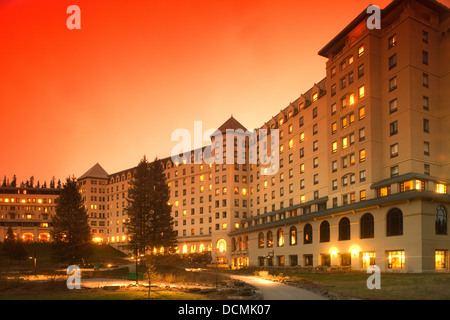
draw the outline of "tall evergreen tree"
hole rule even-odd
[[[170,215],[171,207],[168,203],[170,195],[165,176],[163,173],[162,163],[156,159],[154,163],[149,163],[145,155],[136,168],[131,183],[128,194],[128,204],[125,210],[130,220],[126,223],[127,233],[130,237],[130,244],[132,248],[138,248],[139,253],[144,253],[147,248],[152,252],[154,248],[158,248],[163,247],[167,249],[172,248],[176,245],[176,241],[175,234],[173,230],[173,220]]]
[[[91,238],[87,212],[81,195],[77,181],[73,178],[71,179],[67,178],[65,183],[61,188],[60,196],[55,200],[56,208],[55,207],[56,215],[52,218],[53,226],[51,233],[53,240],[53,257],[59,261],[70,262],[74,262],[78,261],[82,258],[89,256],[91,248],[90,243]]]
[[[11,182],[11,187],[16,187],[17,185],[17,179],[15,174],[14,173],[13,178]]]
[[[171,215],[171,205],[169,205],[170,195],[170,189],[167,182],[162,161],[156,158],[154,162],[150,163],[150,173],[151,175],[153,188],[152,193],[153,212],[152,217],[153,218],[152,223],[153,227],[152,234],[152,248],[150,249],[163,247],[170,252],[177,244],[176,235],[173,229],[173,218]]]

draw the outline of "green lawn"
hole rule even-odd
[[[56,294],[34,295],[0,295],[0,300],[140,300],[148,298],[148,291],[145,290],[108,292],[109,291],[83,292],[77,292],[75,289],[73,292]],[[198,294],[175,291],[151,291],[151,300],[208,300],[204,295]]]
[[[381,289],[367,289],[366,281],[371,274],[359,273],[303,273],[289,277],[293,282],[297,282],[306,286],[318,287],[325,291],[342,295],[346,297],[354,297],[364,299],[401,300],[446,300],[450,299],[450,274],[418,274],[382,273],[380,279],[381,285]]]

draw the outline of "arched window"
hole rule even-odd
[[[312,226],[310,224],[306,224],[304,227],[304,244],[311,244],[313,240]]]
[[[350,222],[348,218],[344,217],[339,222],[339,239],[340,241],[345,240],[350,240],[351,235],[350,226]]]
[[[386,219],[386,226],[387,224],[386,235],[388,236],[392,236],[403,235],[403,215],[401,210],[397,208],[395,208],[390,210],[387,214]]]
[[[269,248],[273,247],[273,235],[271,231],[268,231],[267,234],[267,247]]]
[[[296,245],[297,243],[297,230],[295,226],[292,226],[290,229],[289,233],[290,245]]]
[[[232,252],[236,251],[236,239],[233,237],[231,240]]]
[[[264,236],[263,232],[260,232],[258,236],[258,248],[264,248]]]
[[[330,240],[330,227],[328,222],[327,221],[323,221],[320,225],[320,237],[319,241],[322,242],[329,242]]]
[[[372,214],[370,213],[366,213],[361,217],[360,228],[360,238],[363,239],[370,238],[374,238],[374,219]]]
[[[436,215],[435,228],[436,234],[445,235],[447,235],[447,214],[446,210],[444,206],[441,205],[436,208]]]
[[[216,244],[216,250],[221,253],[224,252],[226,252],[226,241],[223,239],[219,239]]]
[[[242,251],[243,249],[243,243],[241,237],[238,237],[237,241],[238,251]]]
[[[277,246],[280,247],[284,246],[284,234],[283,229],[280,228],[277,233]]]

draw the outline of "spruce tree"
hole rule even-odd
[[[173,230],[173,219],[170,214],[171,212],[171,207],[168,203],[170,195],[163,169],[161,161],[157,159],[152,163],[148,162],[145,155],[136,168],[131,183],[128,194],[128,204],[125,210],[130,220],[126,223],[127,233],[130,237],[130,245],[132,249],[138,248],[139,253],[144,253],[147,248],[152,252],[154,248],[158,248],[163,247],[169,250],[176,245],[176,241],[175,234]]]
[[[173,218],[171,215],[171,205],[169,205],[170,195],[170,191],[167,182],[162,161],[156,158],[155,161],[150,164],[150,170],[153,188],[152,193],[153,212],[152,213],[152,226],[153,224],[152,236],[153,236],[151,249],[163,247],[170,252],[177,244],[175,232],[173,230]]]
[[[55,209],[56,213],[52,218],[53,228],[51,232],[53,240],[53,257],[59,261],[70,262],[74,263],[89,256],[91,248],[90,243],[91,238],[87,212],[81,195],[77,181],[73,178],[71,179],[67,178],[66,182],[61,188],[60,194],[55,201],[56,207]]]

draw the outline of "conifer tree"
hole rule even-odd
[[[91,238],[87,212],[76,180],[67,178],[65,183],[61,188],[60,194],[55,201],[56,206],[55,210],[57,214],[52,218],[53,226],[51,233],[53,240],[53,257],[60,261],[71,262],[75,262],[90,255],[90,240]]]
[[[126,223],[127,233],[130,237],[130,246],[133,248],[138,248],[139,253],[144,253],[147,248],[152,252],[154,248],[164,247],[166,249],[173,248],[176,244],[175,234],[173,230],[173,219],[170,214],[172,208],[168,203],[170,195],[163,169],[161,161],[157,159],[152,163],[148,162],[145,155],[136,168],[131,183],[128,194],[128,204],[125,210],[130,220]]]

